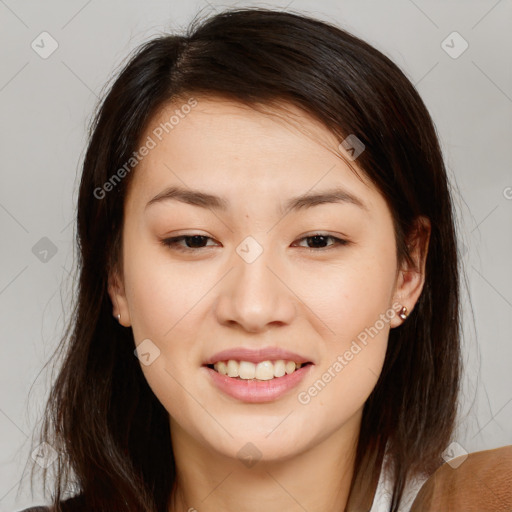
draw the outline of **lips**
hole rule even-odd
[[[291,373],[278,378],[273,378],[269,380],[262,380],[254,379],[246,380],[223,375],[207,366],[203,366],[199,369],[207,378],[213,387],[218,390],[224,395],[241,402],[252,403],[262,403],[278,400],[287,396],[292,399],[290,394],[310,373],[315,366],[312,364],[305,364]]]
[[[237,361],[247,361],[256,364],[265,361],[285,360],[289,361],[293,361],[297,363],[314,363],[312,360],[299,354],[276,347],[271,347],[254,350],[242,347],[236,347],[238,348],[224,350],[213,355],[203,362],[204,366],[212,365],[220,361],[236,360]]]

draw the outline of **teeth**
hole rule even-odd
[[[227,375],[230,377],[238,377],[239,375],[239,365],[236,361],[232,360],[229,360],[227,364]]]
[[[286,371],[286,365],[284,361],[282,360],[277,360],[279,361],[275,361],[273,366],[274,368],[274,376],[277,377],[281,377],[285,375]]]
[[[303,364],[292,361],[278,360],[272,362],[268,360],[256,364],[251,362],[245,361],[227,360],[229,361],[220,361],[214,364],[214,369],[222,375],[226,375],[230,377],[238,377],[245,380],[257,379],[258,380],[269,380],[293,373],[295,370],[300,368]]]
[[[227,371],[227,366],[226,362],[222,361],[220,361],[214,365],[215,369],[222,375],[227,375],[228,369]]]
[[[239,364],[239,374],[238,376],[242,379],[254,379],[255,377],[256,370],[256,366],[254,363],[242,361]]]
[[[292,371],[295,371],[295,363],[291,361],[287,361],[285,367],[286,374],[290,374],[294,372]]]

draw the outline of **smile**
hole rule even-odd
[[[253,403],[272,402],[285,396],[298,386],[315,365],[311,363],[296,363],[292,361],[281,360],[271,361],[262,361],[257,364],[245,361],[228,360],[202,366],[201,369],[207,372],[207,376],[215,389],[230,397],[242,402]],[[260,380],[256,375],[266,377]],[[229,376],[228,371],[234,376]]]
[[[227,376],[231,378],[237,378],[241,380],[253,380],[266,381],[292,374],[303,366],[312,363],[298,363],[288,360],[278,360],[272,361],[268,360],[255,363],[248,361],[239,361],[231,359],[226,361],[220,361],[207,366],[213,369],[221,375]]]

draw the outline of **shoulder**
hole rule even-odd
[[[441,510],[450,511],[466,510],[491,511],[508,511],[512,509],[512,445],[508,445],[499,448],[475,452],[454,458],[440,466],[428,479],[422,487],[412,505],[411,512],[424,512]]]
[[[83,501],[83,495],[78,494],[80,495],[72,497],[60,502],[61,510],[64,512],[84,512],[85,508]],[[37,507],[32,507],[19,511],[22,512],[54,512],[54,508],[47,506],[35,506]]]
[[[25,509],[19,512],[51,512],[50,508],[45,506],[36,506],[38,507],[33,507]]]

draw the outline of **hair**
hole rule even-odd
[[[430,220],[431,230],[423,290],[407,321],[390,331],[387,351],[381,374],[364,407],[349,501],[357,509],[357,498],[370,492],[387,452],[394,482],[390,512],[397,511],[408,479],[417,474],[431,474],[442,462],[441,458],[455,427],[460,383],[459,268],[454,217],[446,171],[434,123],[414,86],[392,60],[369,44],[342,29],[306,15],[259,8],[230,9],[205,19],[194,19],[184,34],[159,35],[139,46],[110,85],[92,120],[81,176],[77,209],[78,285],[73,298],[72,313],[59,348],[65,355],[47,401],[40,436],[58,452],[52,495],[55,511],[64,510],[61,500],[73,485],[84,511],[165,511],[177,479],[167,412],[151,390],[134,355],[133,333],[113,319],[107,276],[120,262],[124,203],[132,172],[100,199],[95,193],[132,157],[150,120],[163,106],[176,99],[203,95],[228,99],[256,108],[292,104],[319,121],[341,140],[354,133],[366,147],[356,161],[387,202],[392,215],[399,264],[412,261],[407,242],[422,215]]]

